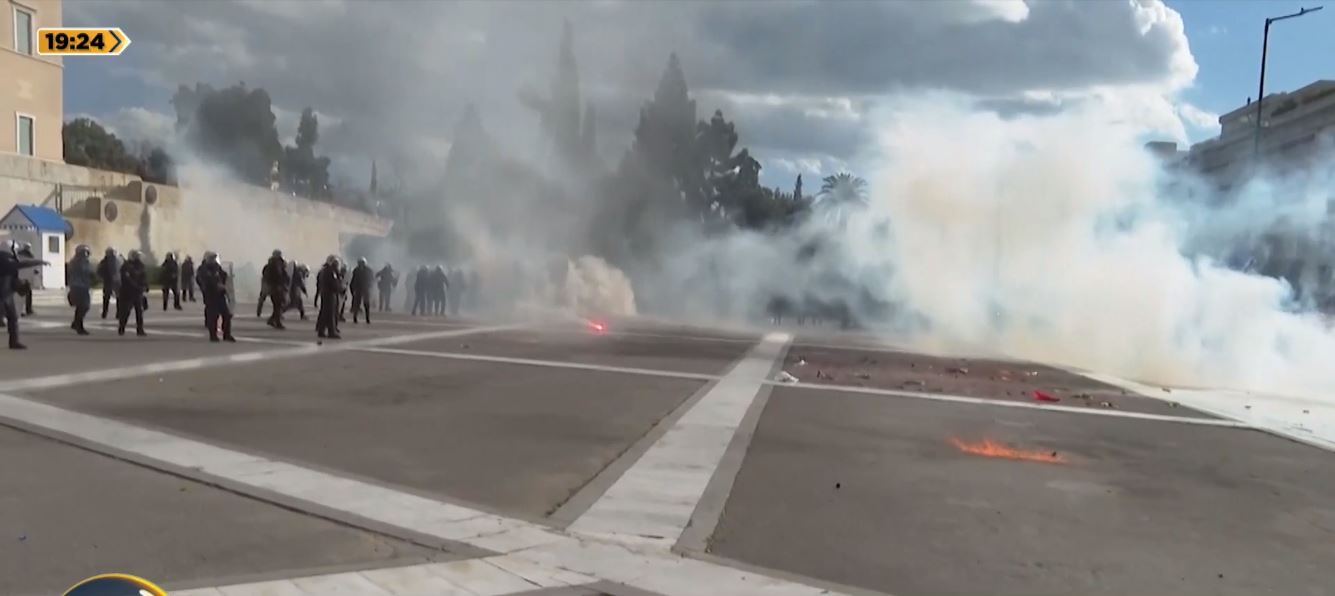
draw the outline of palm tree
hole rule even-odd
[[[863,179],[847,172],[841,172],[832,176],[828,176],[823,179],[821,188],[817,195],[814,205],[816,209],[823,212],[828,220],[841,226],[846,223],[847,218],[850,213],[864,208],[869,204],[868,193],[868,183]]]

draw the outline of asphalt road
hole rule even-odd
[[[285,509],[5,427],[0,427],[0,564],[0,595],[59,594],[82,578],[110,571],[128,572],[168,583],[259,576],[275,572],[310,574],[336,569],[404,564],[452,558],[448,553],[432,550]]]
[[[772,394],[710,547],[713,554],[896,594],[1321,594],[1329,591],[1329,564],[1335,552],[1335,478],[1323,472],[1333,463],[1330,453],[1250,430],[1005,408],[968,407],[938,402],[783,388]],[[976,443],[989,439],[1004,446],[1032,451],[1042,460],[1054,454],[1066,463],[1001,459],[961,452],[950,439]]]
[[[1170,393],[1142,397],[1053,368],[1021,362],[931,357],[868,347],[866,340],[801,330],[778,367],[799,377],[804,387],[766,386],[734,438],[695,510],[710,552],[691,555],[815,583],[891,593],[1158,594],[1325,594],[1328,562],[1335,559],[1335,480],[1327,473],[1333,454],[1246,429],[1212,426],[1216,419],[1172,403]],[[483,329],[478,321],[373,314],[372,325],[343,324],[344,340],[316,343],[312,322],[288,317],[288,331],[270,329],[244,304],[236,321],[239,344],[209,344],[197,303],[180,312],[148,312],[148,338],[118,337],[99,321],[92,338],[75,337],[60,310],[24,320],[27,352],[0,352],[0,394],[174,435],[407,493],[541,524],[558,532],[641,458],[701,395],[715,387],[756,344],[762,333],[644,321],[612,321],[606,333],[573,319]],[[52,592],[93,570],[140,570],[164,581],[200,585],[251,574],[288,578],[321,569],[394,566],[422,559],[464,555],[412,544],[323,511],[286,503],[282,507],[20,431],[0,426],[0,593]],[[965,452],[953,442],[1024,450],[1037,461],[1015,461]],[[538,593],[641,593],[606,583]],[[693,424],[709,425],[709,408],[694,411]],[[680,463],[655,461],[670,478]],[[1060,401],[1036,402],[1035,389]]]

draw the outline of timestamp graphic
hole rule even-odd
[[[39,55],[108,55],[113,56],[122,54],[131,42],[128,36],[118,27],[102,27],[98,28],[38,28],[37,47]]]

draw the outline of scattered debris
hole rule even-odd
[[[26,534],[23,534],[18,537],[19,542],[25,542],[27,538]]]
[[[462,344],[461,343],[461,348],[465,350],[471,349],[470,348],[470,344],[466,343]]]
[[[916,368],[916,363],[910,362],[909,364],[910,368]]]
[[[1308,409],[1304,409],[1302,412],[1304,413],[1302,414],[1308,414],[1310,413]]]
[[[1166,387],[1163,387],[1162,390],[1163,391],[1166,393],[1170,393],[1172,392],[1170,388]]]
[[[800,366],[804,366],[808,363],[807,362],[804,358],[799,358],[798,363],[796,363]]]
[[[948,367],[946,370],[947,373],[962,375],[967,375],[969,370],[965,367]]]
[[[870,379],[870,375],[867,373],[863,372],[859,372],[854,374],[854,376],[859,379],[865,380]]]
[[[1037,371],[1026,371],[1024,376],[1034,377],[1038,376],[1039,372]]]
[[[1106,401],[1102,401],[1101,403],[1100,401],[1100,406],[1105,408],[1112,409],[1116,409],[1116,407],[1112,402]]]
[[[1075,399],[1087,400],[1091,400],[1093,396],[1088,393],[1077,393],[1070,396]]]
[[[798,383],[799,379],[786,371],[782,371],[776,376],[775,380],[782,383]]]
[[[921,380],[911,379],[903,382],[902,385],[907,386],[913,386],[920,387],[925,386],[925,382]]]
[[[1045,402],[1056,402],[1060,401],[1060,398],[1049,394],[1039,390],[1033,390],[1033,396],[1035,400]]]
[[[837,490],[841,488],[841,483],[837,482],[836,481],[835,488]]]
[[[824,372],[824,371],[818,369],[815,377],[819,380],[821,379],[826,380],[834,380],[833,376]]]
[[[1169,402],[1169,404],[1171,408],[1175,408],[1179,407],[1180,404],[1177,402]]]
[[[1249,404],[1244,406],[1245,409],[1249,410],[1253,407]]]

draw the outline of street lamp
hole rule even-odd
[[[1262,131],[1262,105],[1264,94],[1266,60],[1268,45],[1268,36],[1271,24],[1278,21],[1298,17],[1321,10],[1323,6],[1318,6],[1314,8],[1301,8],[1298,12],[1277,17],[1266,18],[1264,28],[1259,88],[1257,97],[1256,120],[1256,126],[1253,147],[1253,161],[1255,162],[1259,156],[1259,147]]]

